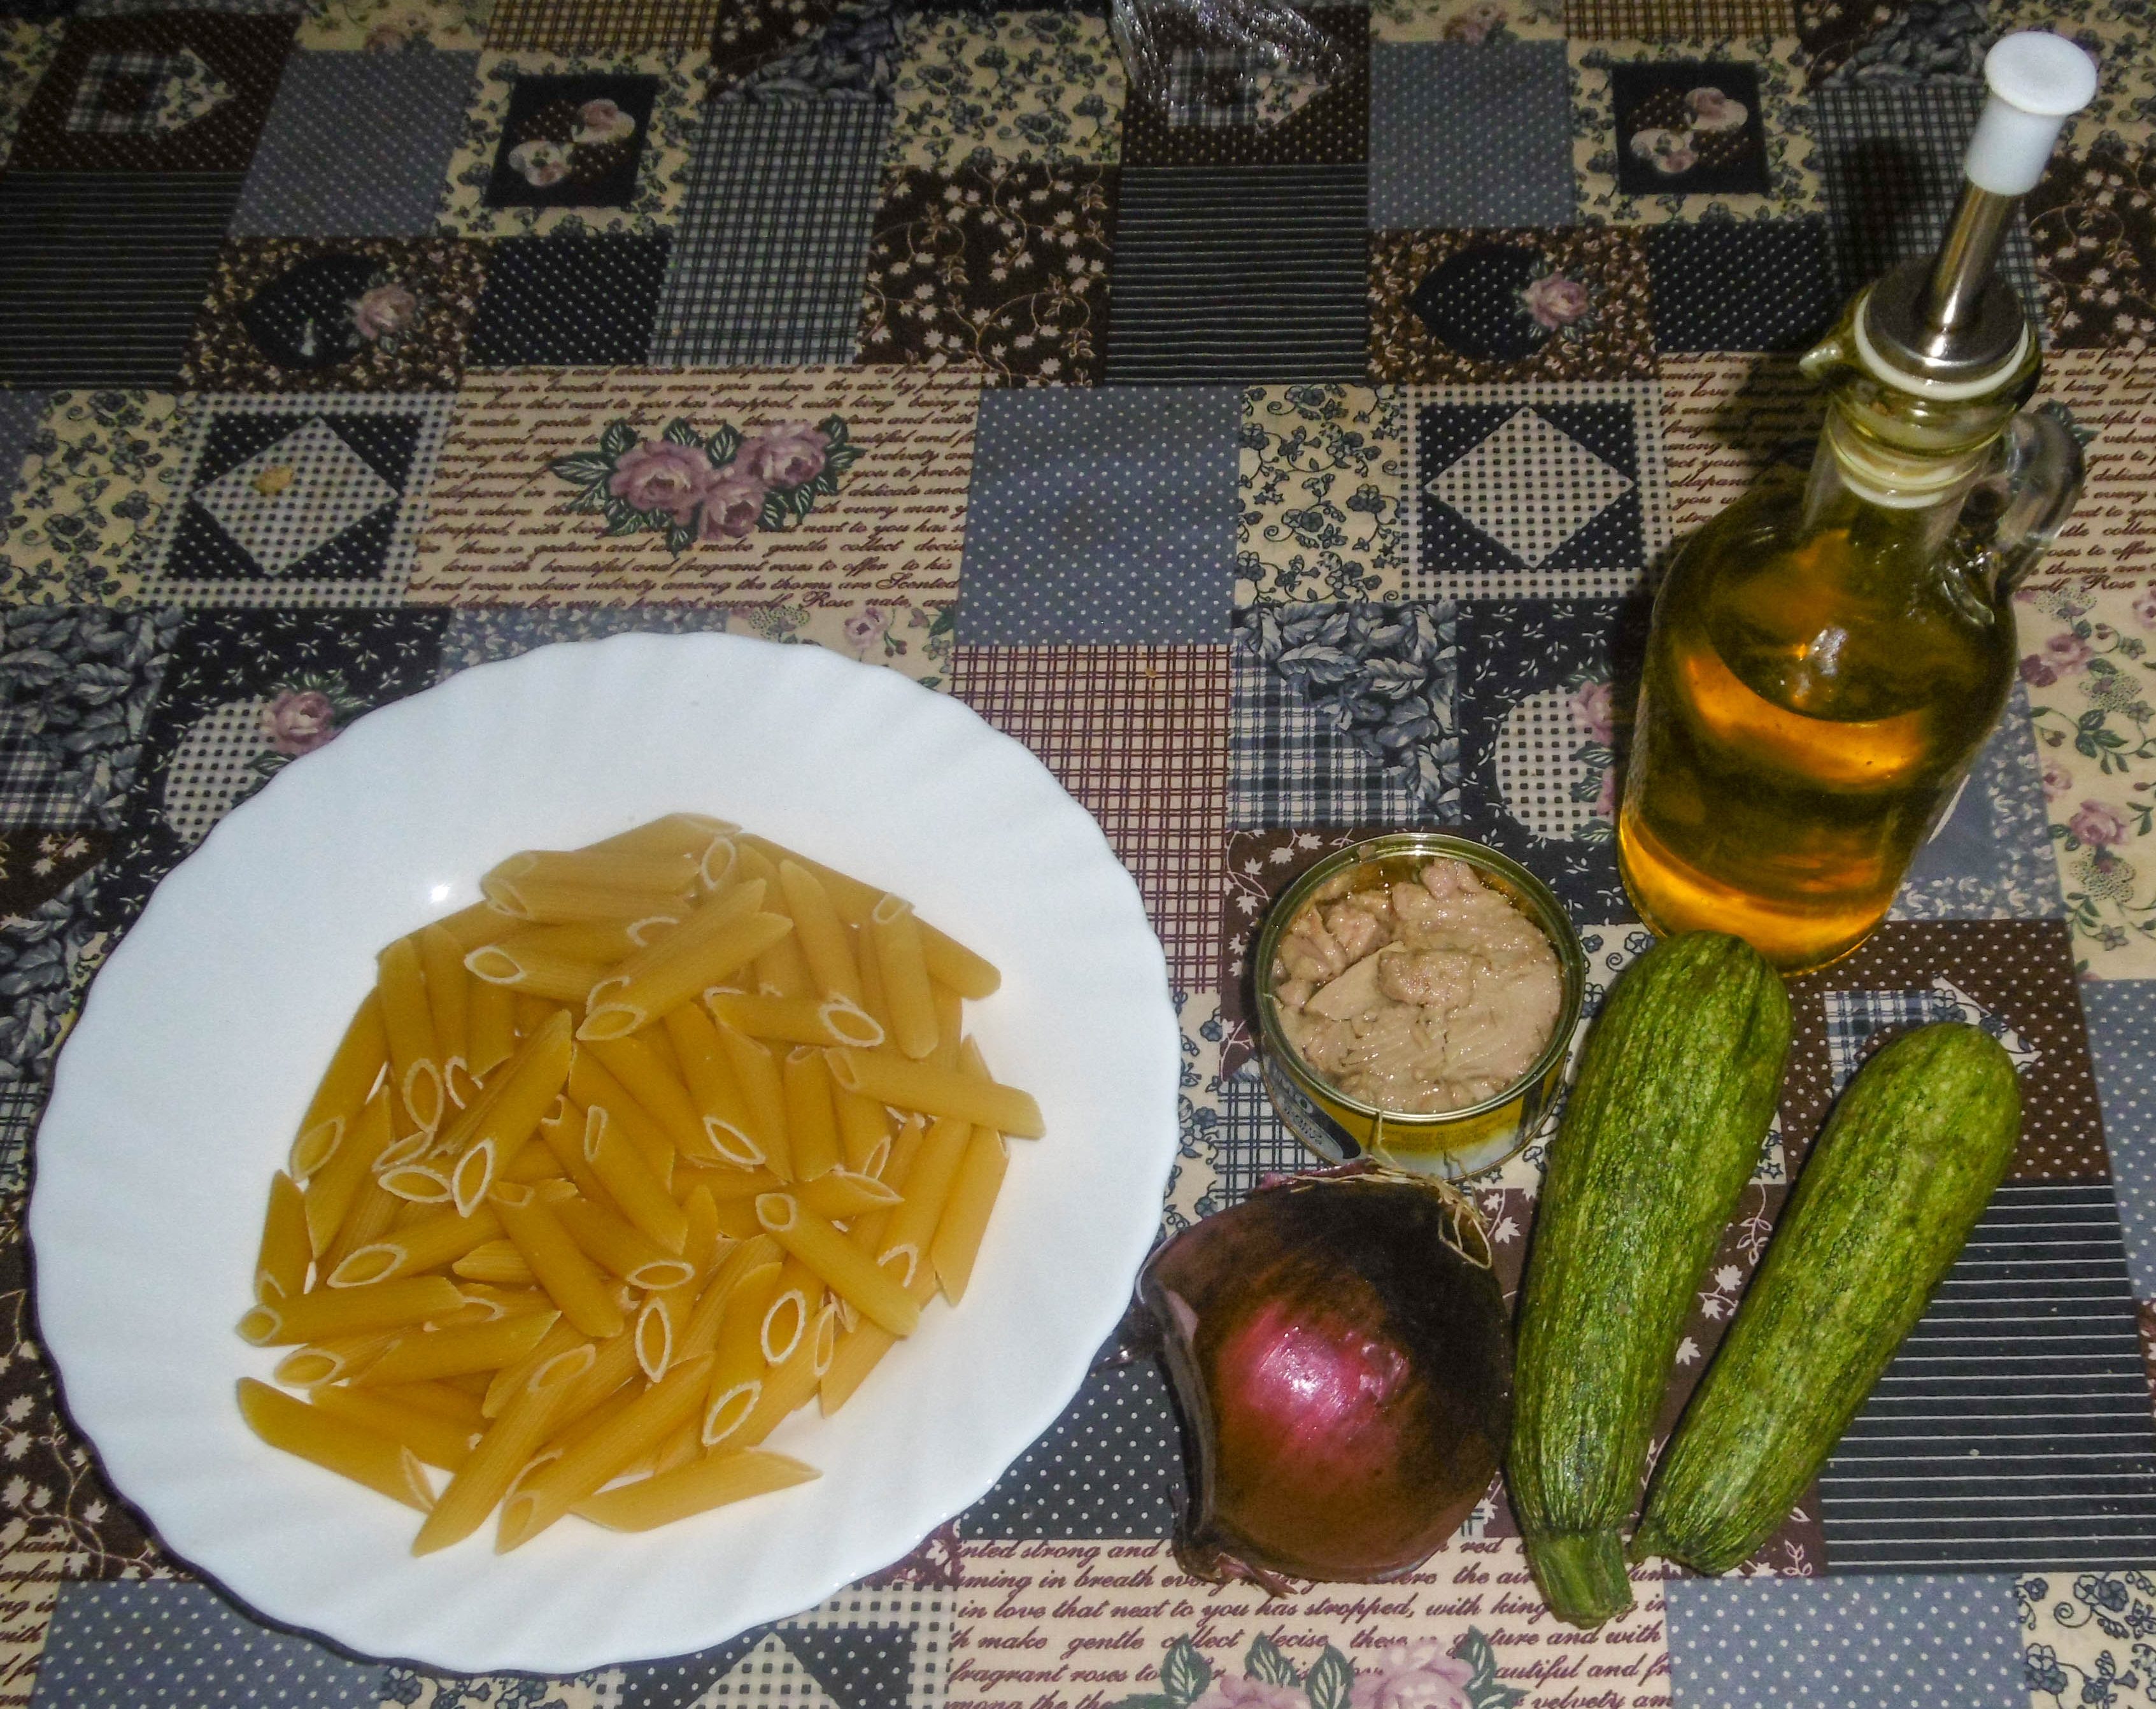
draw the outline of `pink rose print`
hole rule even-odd
[[[384,24],[376,27],[367,36],[363,44],[365,50],[385,53],[400,52],[408,45],[410,38],[395,25]]]
[[[1588,288],[1580,282],[1557,275],[1551,275],[1533,280],[1521,291],[1521,300],[1529,314],[1540,326],[1553,331],[1578,321],[1589,313],[1592,303]]]
[[[280,755],[295,758],[324,746],[338,734],[334,708],[326,694],[311,690],[282,692],[263,710],[263,725],[274,750]]]
[[[1445,24],[1443,33],[1445,39],[1471,44],[1482,43],[1494,30],[1502,28],[1508,21],[1508,14],[1504,8],[1488,0],[1481,0]]]
[[[408,289],[394,283],[372,288],[360,296],[353,310],[354,322],[360,334],[372,342],[402,332],[417,311],[417,299]]]
[[[1749,117],[1748,108],[1712,86],[1704,86],[1690,90],[1686,97],[1697,129],[1712,133],[1740,128]]]
[[[580,144],[598,145],[622,140],[634,135],[637,128],[635,118],[623,112],[613,99],[599,98],[585,102],[579,111],[579,129],[574,140]]]
[[[807,423],[792,423],[775,427],[743,444],[737,453],[735,465],[766,487],[798,487],[814,480],[824,470],[829,439],[823,432]]]
[[[1589,681],[1573,690],[1568,701],[1571,711],[1596,742],[1606,747],[1613,744],[1614,726],[1612,688],[1607,681]]]
[[[2044,660],[2061,675],[2079,673],[2094,655],[2094,650],[2084,639],[2071,632],[2051,635],[2042,644],[2041,654]]]
[[[538,187],[553,184],[567,177],[570,171],[569,152],[558,143],[542,139],[521,142],[511,151],[507,163],[531,185]]]
[[[766,485],[742,471],[739,459],[711,480],[701,490],[703,508],[699,537],[704,540],[747,537],[754,529],[764,506]]]
[[[1591,808],[1593,815],[1614,823],[1618,812],[1618,776],[1616,767],[1613,765],[1603,772],[1597,794]]]
[[[857,657],[863,657],[873,644],[888,631],[891,614],[886,610],[877,609],[855,613],[844,620],[843,631],[847,643],[855,651]]]
[[[703,500],[714,473],[709,457],[701,447],[680,445],[666,440],[648,440],[622,454],[608,484],[608,490],[643,512],[665,512],[678,523],[686,523],[696,506]]]
[[[1350,1697],[1351,1709],[1472,1709],[1466,1688],[1473,1676],[1468,1663],[1450,1657],[1438,1640],[1424,1640],[1378,1649],[1358,1662]]]
[[[1648,162],[1666,176],[1676,176],[1691,169],[1697,162],[1697,155],[1691,146],[1691,133],[1656,128],[1635,134],[1630,144],[1634,155]]]
[[[2024,682],[2032,686],[2049,686],[2058,681],[2058,673],[2035,654],[2024,656],[2018,668],[2019,675]]]
[[[2136,598],[2132,607],[2133,613],[2137,621],[2145,629],[2156,630],[2156,588],[2144,587]]]
[[[2070,771],[2055,759],[2046,759],[2042,770],[2042,782],[2046,801],[2054,801],[2062,798],[2073,787],[2073,778]]]
[[[1195,1700],[1192,1709],[1308,1709],[1308,1699],[1302,1689],[1246,1678],[1223,1675],[1216,1676],[1203,1696]]]
[[[2070,832],[2082,843],[2097,849],[2118,846],[2129,840],[2131,834],[2126,817],[2118,809],[2107,804],[2086,799],[2067,824]]]

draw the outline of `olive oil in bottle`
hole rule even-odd
[[[1808,482],[1755,488],[1684,543],[1658,593],[1618,830],[1620,867],[1635,906],[1657,931],[1712,929],[1742,936],[1784,972],[1820,967],[1855,948],[1883,918],[1917,850],[1944,816],[2005,703],[2016,649],[2008,596],[2071,513],[2082,477],[2077,444],[2051,416],[2015,413],[2035,387],[2040,357],[2034,328],[1991,267],[2019,197],[2036,182],[2063,120],[2093,93],[2094,69],[2081,50],[2053,34],[2005,37],[1986,61],[1992,95],[1970,146],[1963,200],[1937,257],[1903,266],[1861,294],[1802,367],[1827,387],[1827,418]]]

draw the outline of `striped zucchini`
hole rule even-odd
[[[1623,973],[1592,1030],[1560,1129],[1552,1144],[1523,1290],[1516,1364],[1515,1428],[1507,1462],[1508,1487],[1531,1568],[1555,1614],[1576,1625],[1592,1626],[1631,1606],[1621,1533],[1639,1496],[1650,1434],[1689,1309],[1761,1149],[1775,1106],[1790,1037],[1789,1003],[1778,975],[1749,945],[1723,934],[1694,932],[1661,942]]]
[[[1782,1522],[1833,1449],[1958,1255],[2007,1167],[2020,1133],[2020,1096],[2015,1070],[2002,1047],[1976,1028],[1944,1022],[1892,1041],[1865,1065],[1840,1100],[1795,1187],[1758,1274],[1659,1465],[1632,1553],[1666,1556],[1707,1573],[1724,1572],[1750,1556]]]

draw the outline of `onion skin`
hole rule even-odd
[[[1281,1590],[1280,1578],[1377,1582],[1413,1570],[1449,1537],[1486,1491],[1507,1446],[1511,1420],[1511,1336],[1502,1293],[1494,1275],[1447,1244],[1452,1214],[1433,1188],[1399,1178],[1353,1173],[1303,1176],[1271,1187],[1181,1233],[1153,1254],[1139,1277],[1138,1301],[1154,1322],[1183,1420],[1191,1493],[1175,1542],[1184,1570],[1209,1580],[1240,1577]],[[1479,1232],[1460,1242],[1476,1250]]]

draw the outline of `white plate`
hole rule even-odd
[[[69,1406],[118,1488],[174,1551],[275,1621],[316,1631],[357,1651],[465,1672],[512,1668],[556,1674],[690,1651],[805,1607],[894,1559],[975,1498],[1060,1414],[1116,1322],[1153,1233],[1175,1143],[1179,1044],[1159,942],[1098,827],[1028,752],[953,701],[820,649],[727,637],[626,636],[482,666],[367,716],[234,812],[162,886],[93,986],[38,1137],[31,1212],[39,1318]],[[507,1557],[491,1553],[491,1531],[419,1560],[408,1552],[417,1515],[259,1443],[238,1417],[233,1384],[275,1361],[239,1340],[268,1182],[383,942],[475,897],[478,874],[517,848],[572,846],[685,808],[729,818],[901,893],[1003,967],[1004,988],[968,1016],[997,1074],[1037,1094],[1050,1137],[1019,1144],[963,1307],[937,1307],[833,1419],[797,1414],[770,1442],[823,1468],[819,1481],[654,1532],[624,1536],[570,1521]]]

